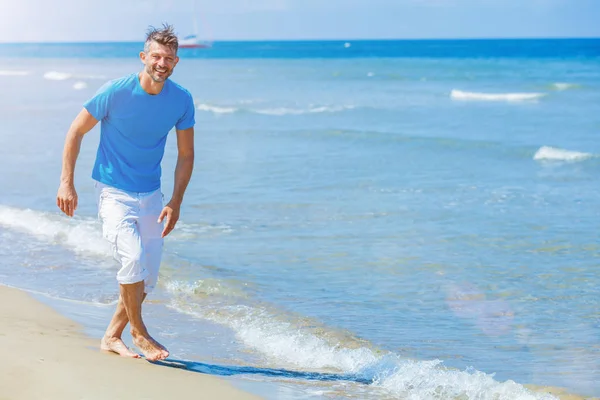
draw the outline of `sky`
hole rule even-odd
[[[142,40],[148,25],[160,26],[164,21],[173,24],[180,35],[192,34],[195,19],[199,27],[198,32],[205,40],[287,40],[310,39],[348,39],[507,38],[548,37],[600,37],[600,0],[195,0],[102,0],[98,1],[78,0],[0,0],[0,42],[34,42],[137,41]]]

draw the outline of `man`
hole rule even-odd
[[[138,358],[138,354],[130,350],[120,338],[128,322],[134,343],[149,361],[164,360],[170,353],[150,336],[142,319],[141,306],[146,296],[155,286],[162,254],[163,238],[173,230],[179,217],[181,203],[192,173],[194,160],[194,106],[192,97],[188,91],[168,79],[178,62],[178,40],[171,26],[165,24],[162,29],[150,28],[140,58],[144,66],[141,72],[108,82],[88,101],[73,122],[67,134],[64,148],[61,181],[57,196],[57,206],[71,218],[77,208],[78,199],[74,184],[74,170],[83,136],[101,120],[101,135],[92,177],[96,182],[98,201],[98,215],[102,222],[103,237],[111,243],[114,257],[121,265],[116,277],[121,291],[116,311],[101,342],[101,349],[114,352],[122,356]],[[176,127],[178,153],[173,193],[169,202],[163,208],[163,198],[160,188],[161,164],[168,132]]]

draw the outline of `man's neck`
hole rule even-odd
[[[144,91],[151,95],[155,95],[159,94],[162,90],[164,86],[165,82],[156,82],[146,73],[143,71],[138,74],[140,85]]]

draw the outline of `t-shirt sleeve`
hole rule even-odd
[[[111,82],[108,82],[99,89],[93,97],[84,103],[84,107],[95,119],[99,121],[103,119],[108,116],[109,107],[109,103],[112,91],[112,86]]]
[[[181,117],[176,124],[176,130],[182,130],[189,129],[195,125],[195,111],[194,102],[192,96],[189,94],[186,103],[186,109],[184,113]]]

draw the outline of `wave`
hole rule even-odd
[[[231,226],[225,224],[187,223],[180,221],[178,221],[176,229],[169,235],[175,240],[190,240],[205,237],[214,237],[229,234],[235,231]]]
[[[0,225],[11,229],[20,231],[35,236],[40,239],[50,243],[63,245],[77,252],[85,252],[101,256],[110,256],[111,252],[107,243],[101,236],[101,230],[98,222],[94,219],[85,219],[76,217],[71,219],[63,217],[56,213],[49,213],[26,209],[19,209],[0,205]]]
[[[565,83],[553,83],[551,86],[553,89],[561,91],[571,89],[580,87],[581,86],[577,84]]]
[[[548,394],[532,392],[523,386],[512,381],[498,382],[492,376],[473,369],[463,371],[447,368],[441,360],[427,361],[408,360],[395,353],[381,351],[370,347],[362,340],[319,326],[305,318],[292,319],[266,306],[254,306],[243,304],[228,304],[221,300],[194,302],[199,287],[177,284],[168,286],[172,296],[171,308],[197,318],[204,319],[230,328],[245,346],[267,357],[272,364],[294,367],[306,371],[334,371],[353,376],[357,382],[370,382],[375,390],[382,390],[395,397],[417,399],[446,398],[475,398],[485,400],[548,400],[557,398]]]
[[[30,74],[28,71],[8,70],[0,70],[0,76],[26,76]]]
[[[196,108],[201,111],[211,112],[217,114],[226,114],[233,113],[237,111],[239,111],[239,109],[234,107],[225,107],[215,106],[207,104],[199,104]]]
[[[112,257],[110,247],[102,237],[100,222],[94,218],[85,218],[79,217],[67,218],[58,213],[43,212],[29,209],[21,209],[0,205],[0,226],[26,233],[37,237],[48,243],[59,244],[78,252],[86,252],[96,255]],[[188,240],[200,237],[211,237],[230,233],[234,231],[230,226],[222,224],[218,225],[200,224],[189,224],[179,221],[175,230],[170,234],[171,240]]]
[[[594,157],[594,155],[590,153],[579,152],[546,146],[543,146],[537,150],[533,157],[534,160],[563,161],[580,161],[588,159]]]
[[[273,116],[298,115],[320,113],[332,113],[345,111],[355,108],[355,106],[346,105],[338,106],[310,106],[306,108],[292,108],[286,107],[264,108],[250,108],[226,106],[220,106],[202,103],[197,105],[197,110],[208,112],[215,114],[229,114],[241,112],[245,112]]]
[[[494,94],[488,93],[468,92],[452,89],[450,96],[451,98],[457,100],[491,101],[499,101],[516,102],[537,100],[547,95],[544,93],[502,93]]]
[[[287,115],[298,115],[314,113],[333,113],[348,110],[355,108],[354,106],[312,106],[306,109],[281,108],[274,108],[258,110],[252,110],[259,114],[280,116]]]
[[[289,316],[266,305],[252,305],[244,285],[216,279],[203,279],[195,282],[177,281],[167,281],[165,287],[171,301],[170,307],[178,311],[228,327],[245,346],[263,355],[277,364],[288,364],[302,370],[336,370],[356,376],[358,381],[372,382],[374,390],[383,390],[398,398],[430,399],[434,392],[437,398],[454,398],[458,397],[503,400],[549,400],[555,397],[531,392],[524,387],[511,381],[503,382],[494,381],[493,376],[474,370],[459,371],[446,368],[440,360],[430,361],[415,361],[406,359],[397,354],[374,349],[364,341],[342,332],[337,332],[322,326],[307,318]],[[34,235],[50,243],[58,243],[79,251],[84,251],[108,256],[109,252],[101,237],[98,222],[94,219],[77,217],[69,219],[56,213],[20,209],[0,205],[0,226]]]
[[[219,279],[207,278],[191,282],[171,280],[163,284],[167,291],[176,295],[182,295],[200,298],[203,298],[211,296],[219,296],[235,298],[247,298],[248,296],[246,292],[241,288],[237,288],[238,285],[233,282],[226,282]]]
[[[104,75],[87,75],[75,74],[64,72],[53,71],[49,71],[43,74],[44,79],[50,80],[61,81],[71,79],[77,79],[84,80],[82,79],[95,80],[103,80],[107,79]]]

